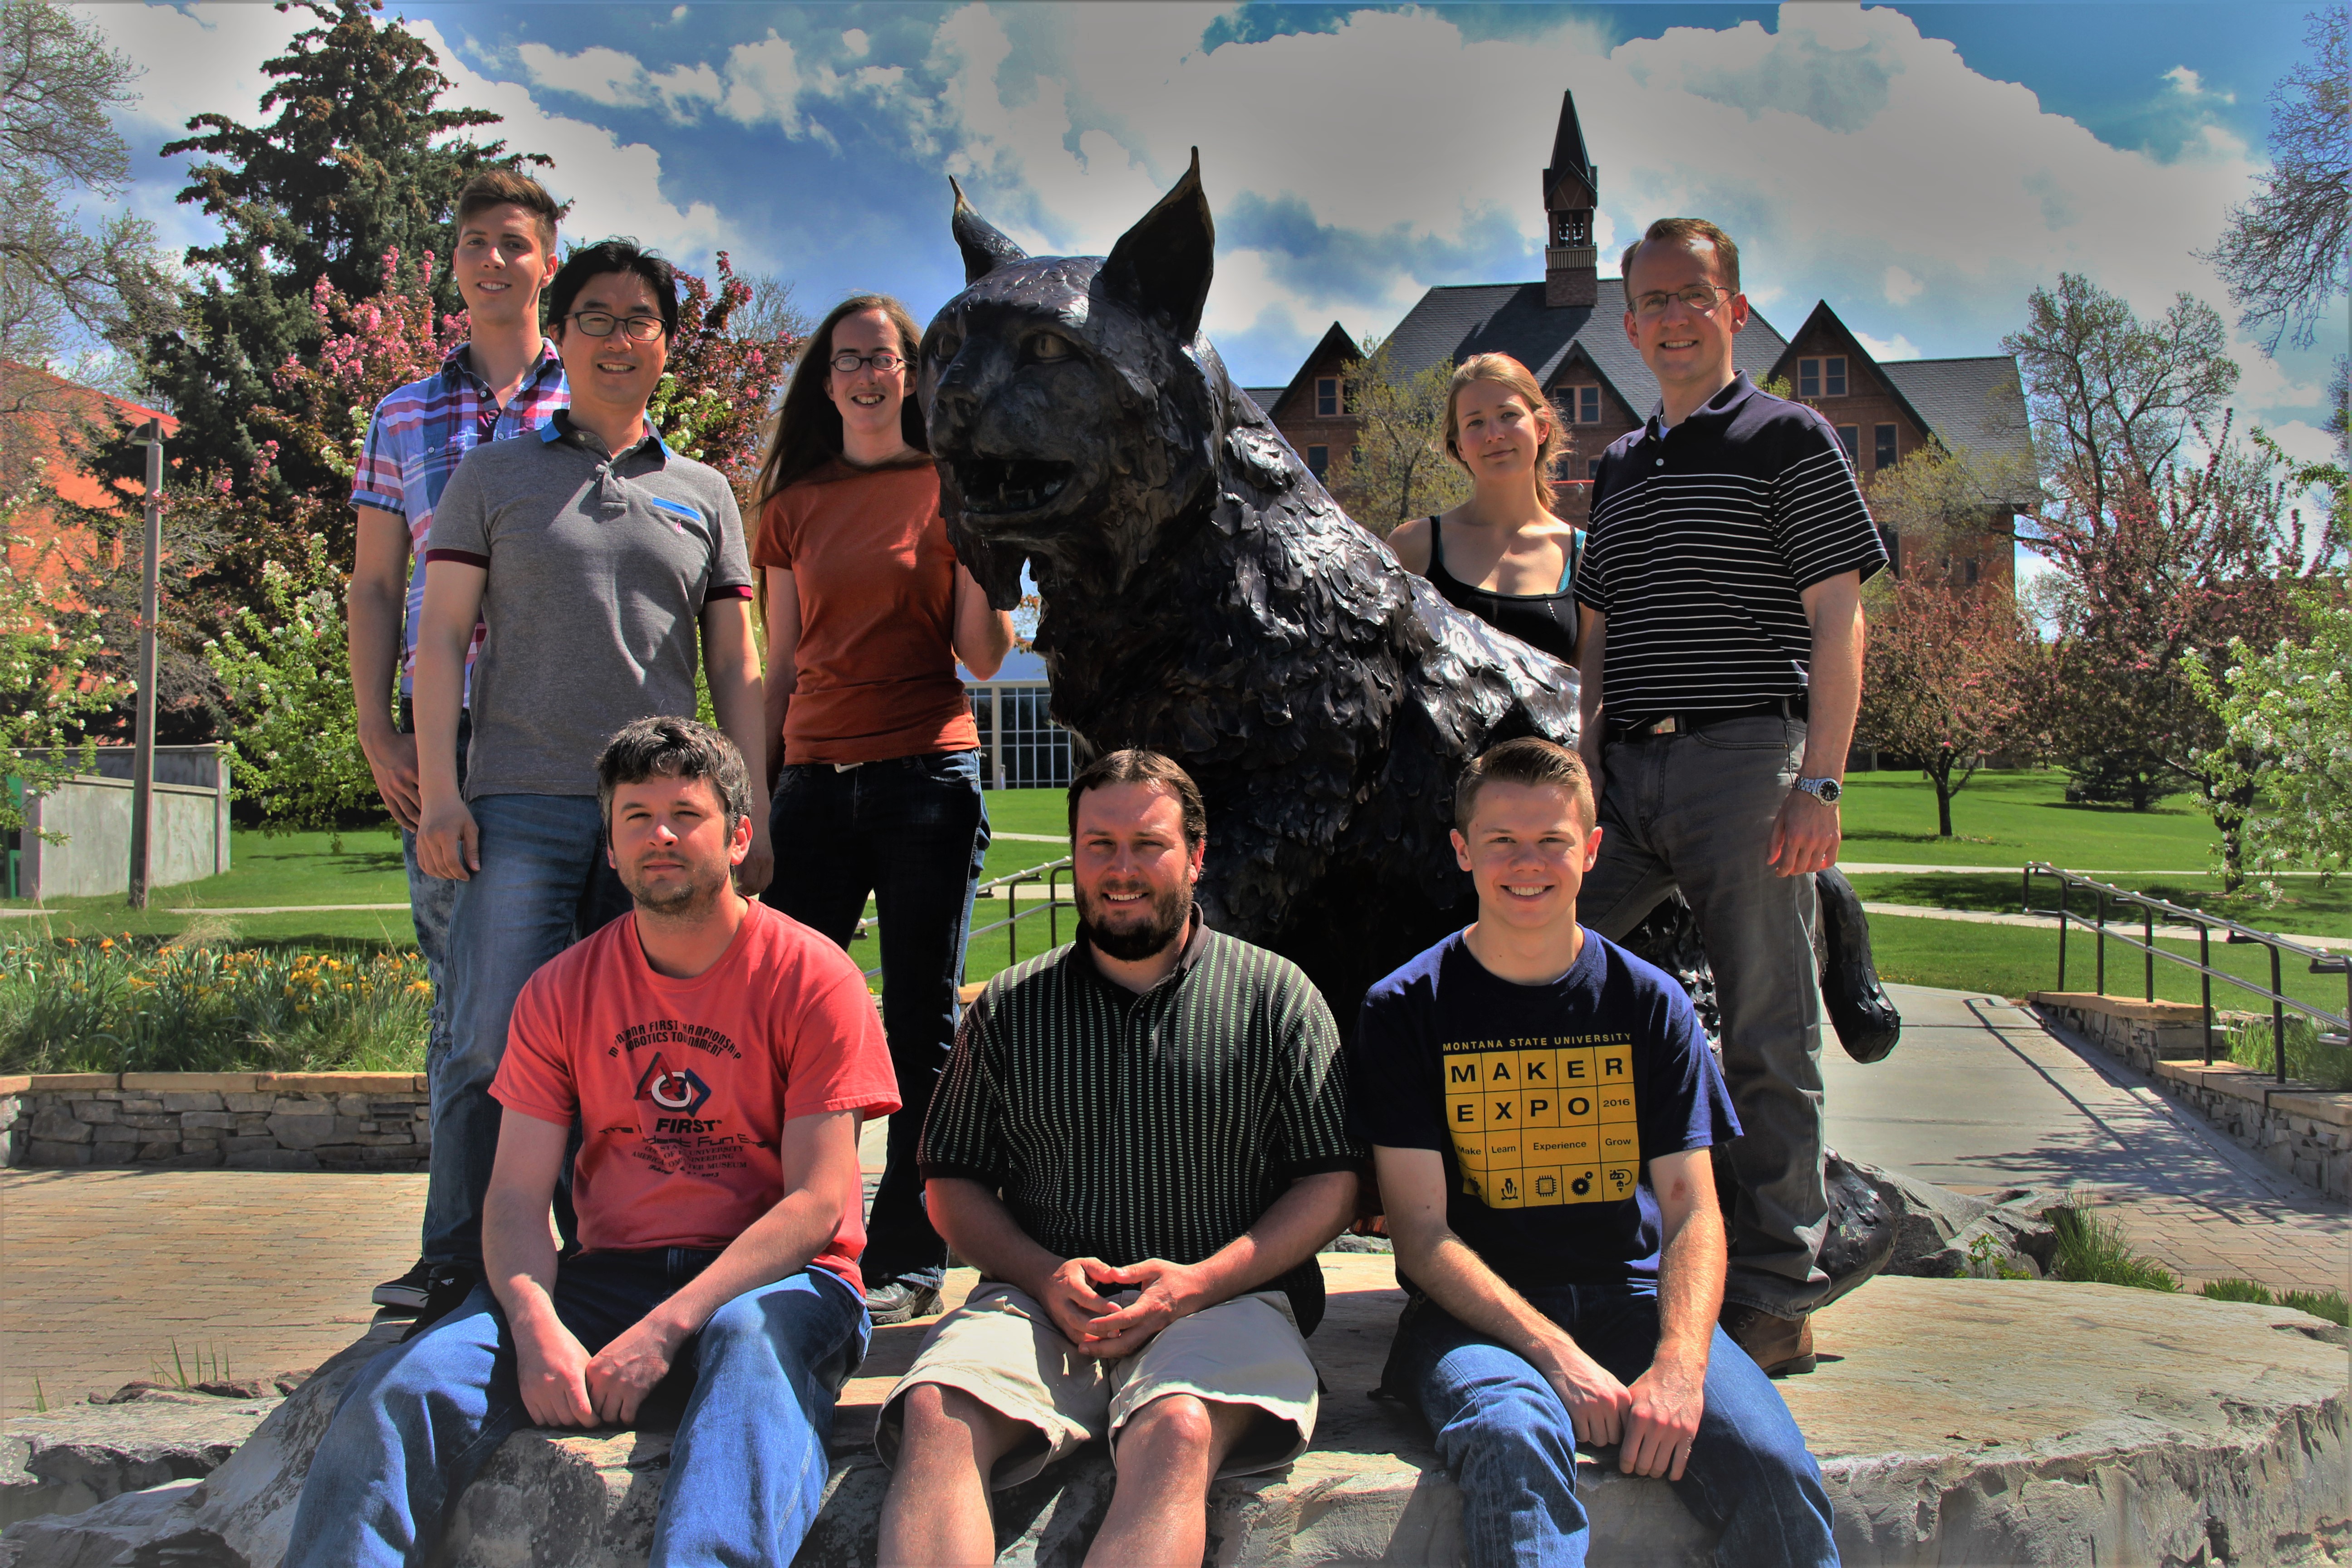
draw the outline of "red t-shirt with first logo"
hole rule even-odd
[[[585,1139],[573,1168],[581,1244],[588,1250],[722,1249],[782,1198],[780,1130],[789,1118],[843,1110],[886,1116],[900,1107],[887,1047],[862,974],[838,946],[768,906],[753,901],[726,954],[698,976],[677,980],[655,973],[638,943],[635,913],[614,921],[547,963],[524,986],[512,1015],[508,1050],[490,1091],[507,1110],[568,1126],[578,1114]],[[863,1290],[857,1262],[866,1242],[861,1212],[853,1195],[832,1242],[811,1261]]]

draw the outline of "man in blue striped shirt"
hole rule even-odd
[[[1733,369],[1734,339],[1748,317],[1734,241],[1705,219],[1659,220],[1625,253],[1626,331],[1660,384],[1661,402],[1645,425],[1612,444],[1594,478],[1587,553],[1576,584],[1581,619],[1582,752],[1601,798],[1601,850],[1578,900],[1580,921],[1614,941],[1676,887],[1695,909],[1721,998],[1723,1066],[1743,1131],[1728,1147],[1736,1184],[1723,1326],[1770,1373],[1811,1370],[1810,1315],[1831,1286],[1816,1259],[1828,1225],[1820,1056],[1823,1021],[1811,940],[1818,913],[1811,874],[1835,865],[1840,837],[1838,801],[1859,699],[1864,635],[1859,589],[1887,560],[1833,427],[1813,409],[1761,393]]]

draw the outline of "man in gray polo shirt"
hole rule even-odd
[[[448,972],[453,1036],[446,1070],[436,1074],[424,1254],[458,1260],[436,1284],[420,1322],[431,1322],[468,1293],[481,1267],[480,1211],[498,1144],[501,1111],[488,1091],[501,1061],[516,995],[539,965],[629,906],[605,856],[596,795],[595,758],[611,734],[639,717],[695,715],[698,655],[722,728],[763,779],[761,681],[750,616],[753,583],[735,499],[721,475],[669,449],[644,417],[677,320],[674,268],[622,240],[575,250],[547,289],[551,325],[572,397],[538,437],[478,447],[453,474],[431,527],[414,691],[422,804],[416,854],[425,871],[462,884],[450,917]],[[488,628],[474,668],[467,774],[461,789],[454,759],[466,649],[478,617]],[[764,801],[754,801],[754,844],[738,876],[747,894],[764,887],[772,863]]]

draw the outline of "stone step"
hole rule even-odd
[[[2332,1562],[2352,1549],[2344,1331],[2290,1310],[2094,1285],[1880,1277],[1816,1316],[1821,1369],[1779,1384],[1822,1462],[1846,1564]],[[1412,1415],[1370,1399],[1400,1303],[1385,1257],[1345,1254],[1323,1258],[1332,1294],[1327,1321],[1311,1342],[1328,1389],[1313,1451],[1282,1472],[1218,1484],[1211,1497],[1213,1563],[1460,1562],[1460,1499]],[[282,1555],[299,1478],[339,1392],[367,1351],[354,1346],[287,1400],[240,1452],[209,1478],[118,1498],[73,1517],[24,1521],[7,1531],[23,1568],[94,1568],[118,1560],[264,1568]],[[634,1568],[644,1562],[668,1445],[665,1435],[523,1433],[510,1440],[459,1505],[446,1560],[457,1568]],[[917,1326],[879,1331],[870,1360],[844,1392],[826,1505],[798,1561],[811,1568],[871,1563],[884,1472],[862,1446],[880,1399],[922,1337]],[[1663,1482],[1627,1479],[1589,1458],[1580,1467],[1598,1562],[1680,1563],[1704,1559],[1713,1535]],[[998,1500],[1005,1563],[1076,1565],[1106,1506],[1108,1473],[1099,1458],[1084,1458]]]

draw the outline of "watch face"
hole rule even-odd
[[[1839,781],[1832,779],[1819,782],[1814,792],[1819,799],[1827,804],[1835,804],[1841,799],[1843,792],[1842,784]]]

